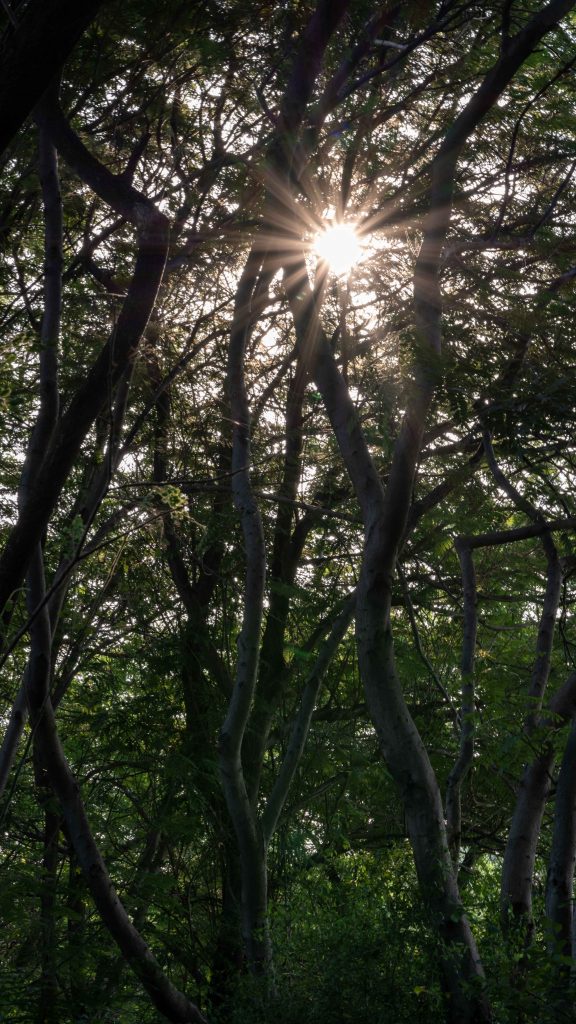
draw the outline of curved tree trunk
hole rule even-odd
[[[511,925],[524,930],[523,943],[530,942],[533,929],[531,917],[533,873],[542,819],[550,791],[555,758],[554,746],[550,735],[544,742],[533,760],[524,770],[514,810],[504,857],[501,884],[501,925],[505,933]],[[574,716],[576,696],[576,674],[572,673],[550,702],[551,717],[546,717],[541,724],[548,726],[551,734]]]
[[[508,837],[502,871],[501,888],[501,918],[503,930],[507,931],[511,925],[523,926],[526,930],[525,941],[530,942],[533,930],[532,912],[532,884],[537,847],[545,804],[550,791],[552,770],[554,763],[554,751],[551,744],[547,744],[531,764],[526,767],[521,781]]]
[[[204,1024],[205,1019],[196,1006],[172,985],[129,917],[115,890],[88,823],[78,784],[69,766],[60,742],[49,694],[51,636],[48,612],[45,605],[42,612],[36,616],[31,628],[31,651],[27,693],[38,761],[59,801],[67,832],[101,918],[120,948],[121,952],[139,978],[157,1009],[175,1024]],[[29,571],[29,603],[35,608],[44,596],[42,552],[38,547]]]
[[[50,444],[44,444],[41,461],[30,480],[25,497],[0,557],[0,608],[4,609],[25,576],[28,563],[36,546],[40,541],[85,439],[110,394],[133,366],[141,339],[152,311],[164,272],[169,240],[169,224],[167,218],[155,208],[154,204],[119,176],[115,176],[90,153],[68,125],[54,97],[45,97],[38,111],[43,130],[84,182],[115,210],[134,224],[137,235],[137,252],[133,275],[113,332],[59,420]]]
[[[36,765],[59,801],[66,831],[102,919],[159,1011],[176,1024],[204,1024],[204,1018],[196,1006],[172,985],[134,925],[117,895],[90,829],[78,784],[68,764],[59,738],[50,693],[52,650],[52,626],[45,587],[43,551],[38,537],[20,568],[28,564],[26,595],[27,609],[30,619],[30,653],[26,676],[26,698],[32,725]],[[61,233],[59,197],[53,195],[57,185],[56,160],[46,117],[41,116],[41,166],[50,178],[50,186],[44,189],[46,215],[45,306],[40,364],[40,407],[23,466],[19,496],[20,523],[34,505],[35,497],[55,459],[53,438],[56,434],[58,406],[57,346],[60,323],[60,296],[61,292],[60,257]],[[164,264],[165,248],[159,253],[155,251],[148,266],[148,251],[145,245],[138,256],[144,261],[144,281],[139,281],[136,269],[131,287],[132,297],[124,307],[124,358],[119,360],[123,369],[116,381],[122,391],[121,378],[132,361],[154,299]],[[45,504],[42,515],[49,515],[49,507]],[[151,213],[154,231],[159,225]],[[47,889],[46,901],[53,896]]]

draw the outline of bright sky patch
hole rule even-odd
[[[339,276],[348,274],[361,257],[362,253],[362,248],[354,226],[349,223],[339,223],[328,228],[317,237],[314,246],[315,251],[320,259],[325,262],[333,273]]]

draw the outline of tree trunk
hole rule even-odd
[[[532,901],[532,881],[541,823],[550,789],[555,757],[553,741],[551,737],[544,742],[531,763],[524,770],[514,810],[503,862],[501,885],[501,925],[505,934],[511,926],[526,929],[522,941],[530,942],[533,926],[531,919]],[[576,710],[576,673],[572,673],[550,701],[550,715],[543,718],[541,724],[548,727],[551,733],[573,717]]]
[[[430,916],[432,925],[441,942],[440,959],[442,984],[447,997],[447,1019],[454,1024],[479,1024],[490,1020],[490,1013],[483,994],[483,972],[474,939],[460,899],[454,868],[447,841],[442,802],[436,778],[420,736],[406,707],[395,667],[391,634],[388,626],[383,625],[381,603],[372,601],[361,579],[358,598],[357,629],[359,661],[370,711],[387,765],[397,785],[402,800],[418,878],[424,903]]]
[[[510,828],[503,864],[501,884],[501,921],[504,932],[508,931],[511,925],[515,927],[524,927],[526,932],[524,942],[529,942],[533,933],[532,910],[532,883],[537,846],[545,804],[550,790],[551,774],[554,762],[554,751],[551,744],[546,744],[531,764],[525,768],[521,782]]]
[[[115,890],[90,828],[77,782],[67,762],[59,737],[49,691],[51,652],[51,635],[49,615],[45,599],[44,573],[42,552],[39,544],[30,563],[27,598],[29,609],[41,607],[30,627],[31,649],[27,682],[27,695],[34,734],[34,749],[37,760],[59,802],[69,838],[102,920],[117,943],[122,954],[140,979],[156,1008],[175,1024],[205,1024],[205,1019],[196,1006],[170,982],[128,915]]]

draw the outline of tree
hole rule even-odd
[[[106,5],[49,88],[5,161],[2,191],[5,366],[4,543],[0,561],[8,715],[0,756],[6,871],[29,881],[30,863],[43,863],[37,891],[22,883],[18,900],[36,899],[42,925],[34,954],[12,917],[6,954],[17,974],[23,963],[37,986],[36,1019],[100,1018],[107,1003],[129,1016],[149,1013],[123,966],[131,965],[156,1009],[169,1020],[241,1019],[245,986],[263,1018],[298,1013],[277,918],[284,894],[301,891],[308,861],[333,916],[351,884],[346,852],[368,865],[373,841],[409,876],[408,839],[420,893],[418,949],[426,950],[425,985],[404,974],[404,988],[435,1003],[417,1010],[453,1021],[539,1019],[537,1005],[555,989],[554,1014],[569,1006],[574,822],[569,725],[574,711],[571,624],[573,428],[572,348],[573,3],[415,3],[378,8],[358,0],[279,6],[157,4]],[[314,256],[315,236],[329,220],[354,222],[365,254],[345,278]],[[492,908],[499,884],[502,937],[495,952],[486,939],[498,916],[467,913],[482,885]],[[32,2],[20,12],[18,46],[33,46]],[[512,959],[505,988],[500,957]],[[550,859],[547,885],[538,856]]]

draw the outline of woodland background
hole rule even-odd
[[[567,0],[451,0],[380,4],[354,0],[268,2],[2,0],[0,48],[0,467],[0,605],[2,633],[0,784],[0,1021],[28,1024],[173,1022],[351,1024],[419,1022],[542,1024],[574,1020],[573,874],[576,849],[575,478],[576,4]],[[315,256],[314,240],[325,225],[341,219],[356,224],[364,258],[338,277]]]

